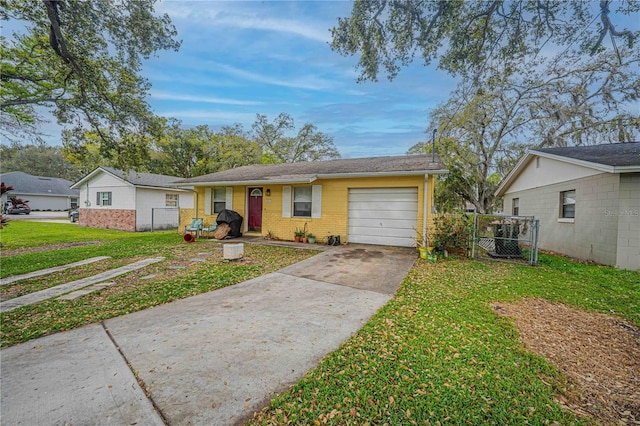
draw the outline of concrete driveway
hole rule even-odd
[[[33,211],[28,215],[5,215],[10,220],[42,222],[61,223],[71,223],[68,218],[68,212],[64,211]]]
[[[67,332],[41,338],[1,351],[2,391],[1,411],[3,424],[171,424],[231,425],[243,422],[268,403],[274,393],[284,391],[357,330],[390,299],[417,257],[415,250],[372,246],[349,245],[332,249],[276,272],[239,284]],[[140,388],[132,371],[136,373],[144,389]]]

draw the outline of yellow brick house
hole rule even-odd
[[[407,155],[278,164],[250,165],[174,182],[176,186],[193,188],[195,193],[193,209],[181,209],[181,230],[193,218],[203,218],[205,225],[215,223],[217,213],[224,209],[234,210],[243,217],[242,231],[251,235],[271,235],[282,240],[293,240],[295,230],[305,228],[322,242],[326,242],[328,235],[340,235],[341,243],[357,243],[412,247],[423,239],[432,215],[434,175],[447,173],[438,157],[427,155]]]

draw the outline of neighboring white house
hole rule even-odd
[[[71,187],[80,191],[79,224],[85,226],[132,231],[146,231],[166,229],[177,229],[180,220],[179,215],[180,207],[193,207],[193,191],[186,189],[179,189],[167,186],[180,178],[170,176],[132,171],[127,174],[121,171],[107,167],[99,167]]]
[[[540,220],[539,247],[577,258],[633,270],[640,270],[640,142],[588,146],[551,148],[530,150],[502,182],[497,191],[497,196],[503,196],[503,207],[506,214],[533,216]]]
[[[29,207],[33,210],[51,210],[58,211],[67,210],[77,207],[79,192],[78,190],[71,189],[72,182],[61,178],[45,177],[31,175],[20,171],[14,171],[0,174],[0,181],[4,182],[6,186],[13,186],[13,190],[2,195],[1,200],[3,204],[7,201],[9,197],[16,197],[24,200],[28,200]]]

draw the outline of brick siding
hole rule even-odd
[[[79,209],[79,225],[97,228],[114,229],[135,232],[136,230],[136,210],[114,209]]]

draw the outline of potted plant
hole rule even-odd
[[[308,235],[307,233],[308,242],[311,244],[315,244],[316,242],[316,238],[314,234],[310,233]]]
[[[294,237],[295,242],[301,242],[302,238],[304,235],[305,234],[304,231],[299,228],[296,228],[295,232],[294,230]]]

